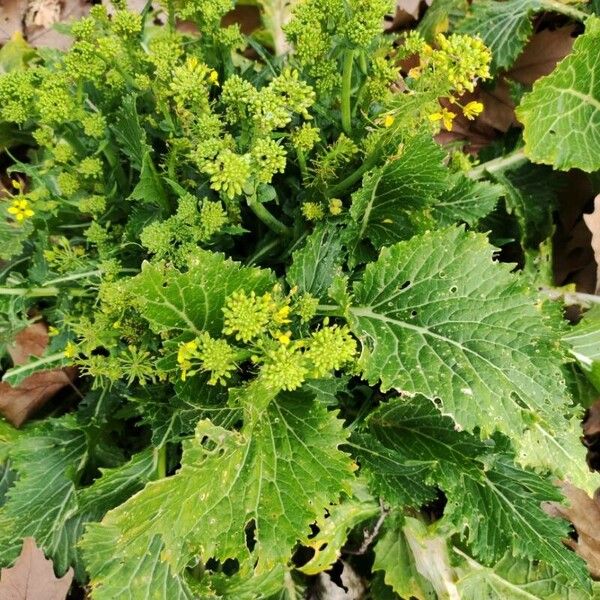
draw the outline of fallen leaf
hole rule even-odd
[[[594,253],[594,257],[597,268],[597,272],[595,293],[600,292],[600,194],[595,197],[594,204],[594,210],[592,213],[583,215],[584,222],[591,233],[591,246]]]
[[[22,23],[25,12],[27,8],[27,0],[0,0],[0,45],[8,41],[16,31],[23,31]]]
[[[17,428],[21,425],[59,391],[72,383],[76,373],[75,369],[71,368],[65,369],[54,369],[35,373],[26,378],[18,385],[14,387],[5,382],[0,382],[0,413]],[[25,364],[31,356],[41,356],[48,344],[48,336],[46,327],[43,323],[39,322],[31,325],[19,332],[16,336],[13,345],[9,346],[8,351],[15,365]]]
[[[70,588],[74,573],[71,567],[62,578],[56,578],[51,560],[45,558],[44,553],[37,547],[33,537],[24,538],[22,550],[13,567],[2,569],[0,575],[0,600],[64,600]]]
[[[509,78],[525,85],[532,85],[537,79],[548,74],[553,71],[557,63],[570,53],[574,42],[574,32],[576,28],[572,25],[552,30],[548,29],[539,32],[533,35],[522,53],[518,58],[508,74]]]
[[[61,19],[61,5],[60,0],[30,0],[25,17],[25,25],[27,28],[32,27],[37,27],[48,28]]]
[[[18,365],[27,362],[30,356],[41,356],[48,344],[48,334],[46,326],[41,322],[37,322],[30,325],[16,334],[14,342],[8,347],[8,351],[14,364]]]
[[[583,423],[583,432],[585,437],[599,436],[600,432],[600,400],[594,403],[588,410],[585,419]]]
[[[591,471],[600,471],[600,400],[595,401],[586,412],[585,418],[583,422],[583,436],[582,441],[587,450],[586,462]]]
[[[551,516],[564,518],[572,523],[577,532],[577,540],[568,539],[563,542],[572,549],[585,560],[591,575],[596,578],[600,577],[600,489],[595,492],[593,500],[587,493],[567,482],[562,482],[561,487],[563,494],[569,503],[569,507],[555,502],[544,503],[544,510]]]
[[[72,45],[72,38],[54,29],[54,24],[58,22],[64,23],[76,20],[87,15],[92,4],[89,0],[30,0],[30,5],[25,22],[25,35],[32,46],[52,48],[64,50]]]

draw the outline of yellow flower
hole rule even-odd
[[[421,67],[414,67],[409,70],[408,75],[410,77],[414,79],[418,79],[421,77],[422,71]]]
[[[289,317],[290,311],[290,307],[286,305],[282,307],[278,310],[274,316],[274,321],[279,324],[289,323],[290,321]]]
[[[282,345],[286,346],[290,343],[291,339],[291,335],[292,335],[290,331],[288,331],[284,333],[282,332],[278,332],[275,337]]]
[[[339,199],[331,199],[329,202],[329,210],[330,214],[336,216],[342,213],[343,207],[342,201]]]
[[[7,209],[9,214],[13,215],[17,221],[21,222],[26,219],[31,217],[36,213],[30,208],[28,200],[24,199],[16,199],[12,202],[11,206]]]
[[[70,341],[68,341],[65,347],[64,351],[64,355],[66,358],[70,358],[70,359],[75,357],[77,353],[77,346],[73,343]]]
[[[450,111],[446,108],[442,108],[440,112],[432,113],[434,114],[429,115],[429,119],[433,122],[442,121],[444,128],[451,132],[453,125],[453,121],[456,116],[456,114]]]
[[[390,114],[386,115],[383,121],[383,124],[385,128],[388,128],[392,126],[395,120],[395,117],[392,115],[388,115]]]
[[[216,70],[212,70],[209,74],[208,78],[210,83],[218,86],[219,84],[218,77],[219,79],[218,73]]]
[[[476,101],[472,101],[463,107],[463,113],[466,118],[470,120],[474,120],[476,116],[482,113],[484,106],[481,102]]]

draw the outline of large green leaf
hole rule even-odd
[[[520,559],[516,559],[509,553],[492,567],[488,567],[476,561],[455,547],[454,551],[464,560],[455,568],[458,577],[457,586],[461,600],[480,600],[484,598],[488,600],[587,600],[590,596],[583,590],[570,585],[567,579],[543,562]]]
[[[492,173],[492,177],[504,187],[506,206],[507,211],[515,216],[518,222],[521,233],[521,241],[523,248],[537,249],[541,243],[552,235],[554,226],[553,219],[553,213],[556,207],[556,197],[559,184],[557,174],[547,167],[528,163],[512,171]]]
[[[331,285],[337,269],[343,261],[344,256],[341,232],[337,227],[328,225],[318,225],[308,237],[303,247],[293,253],[293,262],[287,272],[287,278],[290,284],[298,286],[301,292],[309,293],[318,298],[323,298]]]
[[[444,510],[444,520],[450,522],[465,539],[474,554],[488,564],[500,559],[510,547],[515,555],[543,560],[573,581],[585,586],[586,574],[582,561],[563,546],[562,540],[568,531],[564,524],[546,514],[541,507],[542,502],[554,499],[560,501],[561,493],[546,478],[516,466],[509,455],[503,455],[502,443],[497,448],[468,433],[456,431],[451,419],[441,416],[429,402],[419,397],[409,401],[398,399],[388,402],[372,413],[368,419],[369,435],[385,446],[407,465],[422,464],[429,468],[428,481],[437,484],[444,492],[448,502]],[[386,477],[386,473],[374,472],[371,478]]]
[[[349,531],[363,522],[379,514],[381,509],[369,492],[367,487],[364,483],[357,480],[351,497],[344,498],[339,504],[329,507],[325,513],[316,521],[317,535],[312,534],[303,540],[303,545],[312,548],[315,552],[312,558],[299,569],[305,574],[314,575],[331,567],[340,556],[344,545],[346,543]]]
[[[200,252],[191,259],[189,270],[183,273],[171,267],[159,264],[144,263],[140,274],[130,281],[131,290],[137,295],[141,312],[156,333],[185,334],[188,338],[195,337],[204,330],[214,335],[220,334],[223,323],[222,308],[228,295],[240,289],[262,293],[274,285],[274,277],[269,271],[245,267],[223,257],[223,255],[209,252]]]
[[[600,19],[591,16],[586,23],[586,32],[575,40],[572,53],[559,63],[552,73],[536,81],[531,92],[525,96],[517,110],[517,115],[524,127],[525,152],[532,161],[551,165],[560,170],[575,168],[590,172],[600,169],[600,56],[597,50],[600,44]]]
[[[470,14],[459,26],[458,31],[466,34],[479,36],[492,51],[493,59],[493,64],[496,68],[505,69],[511,66],[523,49],[533,31],[531,20],[531,15],[542,8],[540,0],[509,0],[505,1],[489,0],[475,0],[472,5]]]
[[[565,342],[569,345],[573,354],[590,380],[599,391],[600,389],[600,305],[594,305],[584,316],[581,322],[576,325],[572,329],[564,338]]]
[[[444,164],[445,153],[428,134],[416,136],[408,141],[399,156],[391,159],[387,164],[364,177],[362,186],[353,196],[350,213],[357,225],[358,239],[369,239],[377,248],[410,237],[417,232],[423,231],[434,223],[423,210],[432,203],[432,199],[442,194],[448,184],[449,173]]]
[[[359,364],[365,378],[373,384],[379,381],[382,389],[423,394],[435,402],[443,413],[451,416],[461,426],[467,429],[480,428],[484,434],[499,430],[519,436],[525,426],[527,413],[543,419],[559,430],[564,424],[561,413],[565,408],[567,393],[560,365],[562,354],[557,347],[556,333],[548,326],[548,319],[518,276],[510,272],[511,266],[493,262],[493,250],[483,235],[467,232],[459,228],[450,228],[419,236],[384,249],[376,262],[368,265],[361,280],[355,284],[353,304],[347,312],[352,330],[363,343]]]
[[[101,475],[90,485],[78,491],[78,504],[80,512],[87,515],[88,519],[99,519],[109,510],[125,501],[135,493],[144,487],[147,482],[153,479],[156,474],[156,459],[151,448],[147,449],[131,457],[129,461],[115,468],[101,469]]]
[[[375,556],[373,571],[384,571],[384,582],[403,598],[416,598],[420,600],[437,600],[433,585],[419,571],[408,539],[403,530],[406,524],[404,519],[399,515],[395,514],[387,520],[383,534],[379,538],[374,548]],[[446,552],[441,556],[430,552],[428,560],[441,565],[445,564]],[[413,523],[409,519],[408,528]],[[432,550],[434,546],[430,545],[428,549]],[[412,535],[408,530],[408,536]]]
[[[0,561],[5,565],[13,561],[20,552],[23,537],[31,536],[53,560],[58,572],[64,573],[75,558],[68,522],[77,512],[75,481],[79,470],[86,455],[87,446],[85,433],[77,427],[74,417],[70,416],[61,419],[48,421],[18,438],[18,442],[9,450],[11,466],[18,474],[17,482],[7,491],[5,503],[0,510]]]
[[[249,414],[241,431],[230,431],[204,420],[199,422],[193,439],[184,444],[182,467],[175,476],[151,483],[141,492],[108,514],[101,523],[90,525],[82,543],[95,590],[94,598],[133,598],[132,586],[137,577],[153,581],[155,572],[180,590],[187,589],[183,578],[187,564],[199,556],[204,561],[213,558],[223,561],[229,558],[256,563],[255,574],[260,575],[286,564],[297,540],[331,503],[335,503],[342,492],[349,494],[354,466],[350,458],[338,449],[347,436],[335,414],[305,394],[283,394],[261,411],[257,406],[267,404],[256,384],[244,396]],[[149,546],[155,545],[152,564],[144,562]],[[158,598],[172,599],[155,581]],[[252,537],[252,543],[247,546],[246,536]]]
[[[443,226],[447,226],[462,222],[473,225],[493,210],[503,193],[503,187],[484,181],[474,181],[462,174],[456,174],[449,183],[449,188],[432,205],[432,216]]]
[[[175,393],[171,395],[162,390],[158,393],[154,389],[142,390],[129,398],[138,405],[143,419],[152,429],[152,442],[155,447],[161,447],[167,442],[176,442],[192,435],[197,422],[202,418],[210,419],[212,423],[226,427],[232,425],[240,416],[240,409],[227,404],[228,395],[225,387],[208,385],[208,376],[204,374],[191,377],[183,381],[178,381],[175,385]]]

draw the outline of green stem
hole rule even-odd
[[[94,270],[85,272],[72,274],[64,277],[58,278],[44,282],[44,287],[50,286],[59,283],[81,279],[88,277],[97,276],[101,276],[103,272],[102,270]]]
[[[56,287],[39,287],[37,288],[0,288],[0,296],[11,296],[34,297],[49,297],[58,295],[60,289]]]
[[[317,313],[321,315],[330,316],[336,316],[341,317],[345,315],[342,309],[339,305],[329,305],[321,304],[317,306]]]
[[[168,21],[169,29],[172,34],[175,31],[176,27],[175,8],[174,4],[174,0],[167,0]]]
[[[40,367],[40,366],[57,362],[64,358],[64,352],[59,352],[54,354],[39,358],[33,362],[30,362],[7,370],[2,379],[4,381],[13,379],[25,372],[31,371]]]
[[[507,155],[488,161],[477,166],[467,172],[466,175],[472,179],[479,179],[490,173],[502,172],[514,168],[523,164],[528,160],[522,148],[521,148]]]
[[[543,9],[568,16],[578,21],[585,22],[590,15],[569,5],[563,4],[556,0],[542,0],[541,5]]]
[[[301,149],[297,149],[297,156],[302,178],[304,180],[308,180],[308,172],[305,154]]]
[[[341,97],[341,121],[343,130],[347,135],[351,135],[351,98],[352,76],[355,50],[349,49],[344,51]]]
[[[49,287],[25,288],[0,288],[0,296],[15,296],[31,298],[40,298],[57,296],[62,290],[73,296],[81,297],[86,295],[87,291],[80,288],[61,288],[47,286]]]
[[[263,256],[267,254],[273,249],[278,246],[281,242],[280,238],[275,238],[266,243],[261,246],[246,260],[244,264],[248,266],[251,266],[257,263]]]
[[[566,305],[576,305],[589,306],[595,304],[600,304],[600,295],[589,294],[581,292],[569,291],[553,288],[541,288],[540,293],[552,300],[557,300],[562,299]]]
[[[337,198],[342,196],[345,192],[362,178],[364,174],[375,166],[380,158],[380,153],[377,147],[366,159],[361,166],[350,175],[337,184],[329,188],[326,193],[329,198]]]
[[[164,445],[154,450],[156,465],[156,474],[158,479],[166,478],[166,470],[167,448],[165,443]]]
[[[248,204],[250,208],[259,219],[271,230],[278,234],[287,236],[291,235],[291,230],[268,211],[262,203],[249,199]]]

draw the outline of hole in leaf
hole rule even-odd
[[[340,561],[336,561],[330,570],[326,571],[329,575],[332,582],[342,589],[347,593],[348,589],[343,583],[341,577],[344,567]]]
[[[450,290],[451,291],[449,292],[453,294],[457,292],[457,286],[451,286]]]
[[[254,519],[251,519],[247,524],[245,528],[245,539],[246,545],[249,551],[252,553],[256,545],[256,540],[255,536],[256,528],[256,523]]]
[[[296,568],[300,568],[308,563],[315,556],[316,552],[314,548],[305,546],[299,546],[293,554],[292,557],[292,562]]]
[[[311,532],[308,536],[308,539],[312,539],[320,532],[320,528],[314,523],[312,523],[310,524]]]
[[[406,281],[401,285],[400,290],[403,290],[407,288],[411,285],[411,281],[407,280],[409,281]]]
[[[417,316],[418,315],[418,311],[413,309],[410,314],[413,318]]]

